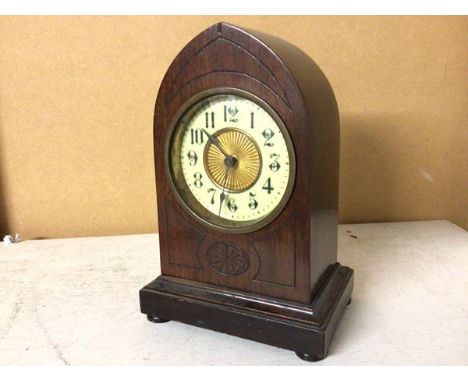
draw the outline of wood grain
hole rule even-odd
[[[323,73],[309,57],[289,43],[271,36],[243,29],[224,23],[217,23],[194,38],[177,56],[167,71],[158,93],[154,117],[154,147],[161,249],[161,275],[140,291],[140,308],[152,323],[174,320],[293,350],[303,359],[316,360],[325,358],[333,335],[353,290],[353,271],[337,263],[337,229],[339,142],[339,120],[337,104],[331,87]],[[290,135],[296,160],[294,188],[284,209],[268,224],[252,232],[236,233],[216,230],[200,221],[177,197],[168,163],[173,131],[184,113],[201,95],[226,92],[226,88],[247,92],[268,104],[284,123]],[[236,268],[223,263],[222,254],[230,252],[237,258]]]
[[[310,301],[312,290],[327,267],[336,262],[339,144],[339,122],[337,106],[331,87],[322,72],[308,56],[284,41],[254,32],[247,32],[225,23],[219,23],[208,29],[192,40],[173,61],[161,84],[155,109],[154,128],[154,148],[157,179],[158,215],[161,237],[162,274],[238,289],[306,303]],[[205,90],[228,87],[240,89],[259,97],[271,106],[288,128],[294,147],[297,165],[295,184],[290,199],[283,212],[269,225],[253,233],[231,235],[214,231],[196,221],[188,210],[178,202],[171,187],[165,163],[165,148],[175,117],[191,98]],[[217,242],[229,242],[245,250],[258,266],[237,277],[227,277],[209,268],[195,269],[176,265],[185,264],[187,255],[202,260],[209,246]],[[286,229],[294,234],[276,235]],[[178,233],[184,227],[183,241]],[[187,254],[187,248],[190,244],[193,250]]]

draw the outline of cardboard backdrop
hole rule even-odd
[[[275,35],[292,42],[312,57],[327,75],[335,91],[341,113],[340,222],[373,222],[436,219],[447,219],[468,229],[467,187],[468,161],[468,18],[462,17],[193,17],[0,17],[0,232],[20,233],[24,238],[45,238],[155,232],[157,228],[152,142],[152,125],[154,102],[160,82],[171,61],[189,40],[212,24],[222,20]]]

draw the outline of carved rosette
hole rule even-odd
[[[250,263],[249,258],[245,250],[233,243],[221,242],[216,242],[209,247],[206,255],[210,266],[220,273],[231,276],[235,275],[239,275],[245,272],[249,267]]]

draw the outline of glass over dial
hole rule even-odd
[[[267,105],[250,95],[228,94],[218,94],[203,99],[194,104],[183,114],[176,125],[169,144],[169,167],[173,185],[176,192],[190,212],[205,223],[218,229],[243,232],[255,230],[269,223],[279,213],[286,203],[291,191],[294,180],[295,159],[291,141],[287,131],[282,122]]]

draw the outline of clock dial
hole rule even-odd
[[[182,116],[176,125],[169,147],[171,176],[177,193],[192,213],[206,223],[221,229],[247,231],[256,229],[268,223],[278,214],[289,196],[294,179],[294,154],[288,133],[281,121],[268,106],[248,95],[230,94],[219,94],[205,98],[191,106]]]

